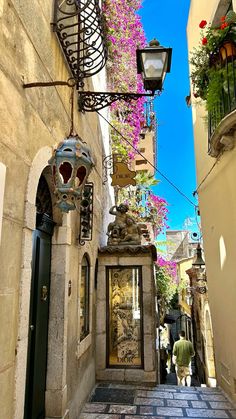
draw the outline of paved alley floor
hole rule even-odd
[[[119,384],[109,384],[103,383],[96,386],[90,398],[90,400],[84,407],[79,419],[156,419],[167,418],[171,419],[182,418],[219,418],[230,418],[236,419],[236,409],[220,390],[216,388],[196,387],[181,387],[170,385],[159,385],[155,387],[151,387]]]

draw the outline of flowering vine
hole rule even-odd
[[[178,286],[177,285],[177,266],[176,262],[166,260],[166,259],[159,255],[158,255],[156,263],[156,280],[158,301],[160,318],[160,323],[163,323],[165,315],[168,309],[171,305],[171,303],[177,291]]]
[[[137,75],[136,56],[136,49],[146,47],[146,40],[140,17],[137,13],[141,6],[142,0],[105,0],[103,7],[103,11],[106,23],[109,52],[108,69],[108,78],[109,90],[123,92],[134,92],[143,93],[143,87],[140,75]],[[130,160],[134,159],[135,155],[134,148],[138,148],[142,128],[145,124],[144,109],[145,98],[141,98],[136,101],[132,101],[128,103],[118,101],[111,105],[110,109],[111,115],[111,123],[124,137],[128,138],[133,147],[131,147],[121,141],[121,137],[114,129],[111,133],[113,152],[125,155]],[[153,226],[154,237],[167,227],[167,202],[153,193],[150,189],[152,185],[145,183],[145,179],[142,183],[137,174],[137,187],[132,189],[119,189],[118,198],[119,203],[123,202],[129,205],[129,209],[138,222],[149,223]]]
[[[168,228],[167,222],[168,206],[167,202],[165,199],[158,196],[151,191],[151,187],[160,183],[149,173],[146,174],[138,173],[135,178],[138,186],[135,188],[123,188],[119,190],[118,199],[120,203],[124,202],[125,204],[129,206],[129,210],[137,222],[146,223],[150,224],[152,227],[152,231],[154,238],[166,228]]]
[[[144,32],[140,19],[141,19],[137,12],[141,6],[141,0],[106,0],[104,4],[103,11],[105,17],[107,30],[107,37],[109,49],[108,76],[109,89],[112,91],[127,92],[143,92],[141,77],[137,75],[136,62],[136,49],[144,47],[146,43]],[[129,103],[121,102],[117,102],[111,105],[111,121],[115,128],[130,141],[133,147],[137,148],[140,138],[140,133],[145,121],[144,114],[144,97]],[[113,152],[121,153],[128,156],[131,161],[135,155],[135,150],[125,144],[121,143],[120,136],[113,132],[111,132]]]

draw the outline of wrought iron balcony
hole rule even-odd
[[[232,55],[228,56],[226,49],[224,59],[223,59],[219,52],[218,62],[215,72],[218,72],[218,82],[215,81],[215,94],[213,99],[216,103],[215,104],[208,113],[208,127],[209,149],[209,154],[215,158],[220,153],[222,149],[228,150],[233,147],[233,143],[228,138],[233,135],[235,130],[235,117],[234,113],[236,112],[236,56]]]
[[[57,34],[61,46],[73,77],[77,83],[77,87],[84,87],[83,79],[90,77],[98,73],[105,65],[107,58],[107,50],[104,37],[104,25],[101,12],[99,5],[99,0],[55,0],[54,7],[54,14],[53,29]]]

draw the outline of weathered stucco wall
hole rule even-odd
[[[1,201],[3,208],[2,228],[0,254],[0,346],[1,350],[0,365],[0,406],[1,416],[5,419],[19,419],[23,418],[28,330],[28,314],[30,291],[32,244],[32,232],[35,227],[35,211],[34,202],[38,182],[41,172],[47,164],[47,157],[52,147],[68,135],[70,127],[70,89],[66,87],[55,87],[23,89],[22,83],[43,81],[66,80],[70,77],[67,66],[56,37],[51,28],[53,2],[48,0],[13,0],[7,1],[1,0],[0,5],[0,14],[1,24],[0,45],[1,51],[0,64],[1,116],[0,161],[6,168],[5,191]],[[48,416],[55,417],[56,396],[60,397],[58,417],[63,417],[70,409],[70,419],[77,417],[81,405],[91,390],[95,380],[94,335],[94,319],[90,339],[78,354],[78,287],[80,275],[80,264],[84,251],[88,253],[91,263],[91,302],[94,302],[94,270],[99,242],[104,234],[105,228],[103,217],[110,205],[110,199],[102,184],[102,160],[104,147],[108,148],[108,131],[106,127],[101,128],[97,114],[80,114],[77,110],[75,93],[75,127],[78,134],[90,147],[97,161],[89,180],[94,182],[94,220],[93,241],[82,247],[77,243],[79,224],[76,212],[63,218],[57,214],[57,226],[54,233],[52,251],[52,279],[49,330],[49,345],[47,387],[46,403]],[[52,385],[50,381],[58,368],[55,357],[50,352],[50,344],[55,351],[56,342],[54,338],[59,330],[64,335],[60,354],[63,358],[63,369],[59,368],[60,374],[58,388],[55,380]],[[42,167],[37,154],[43,149],[47,149]],[[72,295],[68,297],[67,288],[69,278],[72,282]],[[94,304],[91,303],[91,319],[94,318]]]
[[[235,217],[236,207],[235,173],[236,169],[236,148],[223,154],[212,171],[199,189],[199,200],[202,224],[210,306],[211,312],[214,338],[217,382],[232,397],[236,398],[236,358],[235,353],[236,331],[236,315],[235,302],[236,298],[235,275],[235,269],[236,251],[235,247],[236,221]],[[193,117],[198,184],[203,180],[215,162],[214,158],[208,156],[207,152],[208,144],[208,136],[204,108],[193,99]],[[189,51],[199,44],[200,34],[199,23],[203,18],[211,23],[220,4],[219,15],[225,14],[225,8],[228,4],[227,0],[221,2],[214,0],[192,0],[188,24],[188,39]]]

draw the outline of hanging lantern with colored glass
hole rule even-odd
[[[54,151],[52,157],[48,162],[52,169],[54,184],[54,192],[57,198],[57,205],[64,213],[79,208],[78,204],[81,198],[83,189],[94,163],[90,150],[78,135],[71,135],[60,143]]]

